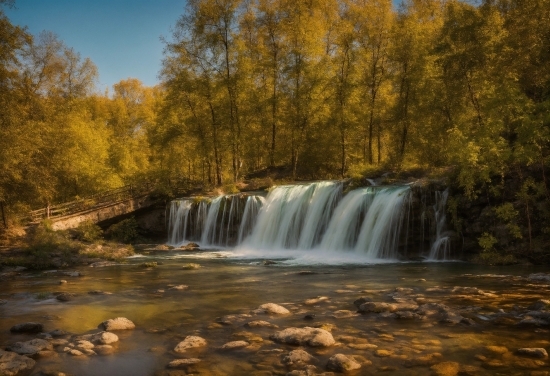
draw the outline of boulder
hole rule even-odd
[[[389,312],[395,312],[397,309],[397,304],[388,303],[380,302],[368,302],[361,304],[359,307],[359,311],[365,313],[372,312],[376,313]]]
[[[57,295],[56,298],[58,301],[65,302],[73,300],[75,295],[71,293],[61,293]]]
[[[275,314],[289,314],[290,312],[289,310],[279,305],[272,303],[268,303],[258,306],[260,307],[256,310],[258,313]]]
[[[292,351],[286,355],[283,359],[283,363],[287,365],[287,366],[298,365],[306,364],[316,360],[317,359],[305,351],[301,349],[297,349]]]
[[[38,323],[34,322],[24,322],[26,323],[17,324],[10,328],[11,333],[38,333],[42,332],[43,328],[43,324]]]
[[[184,352],[189,349],[194,348],[196,348],[206,346],[207,343],[206,340],[201,337],[195,336],[187,336],[184,340],[177,344],[173,351],[180,353]]]
[[[0,375],[11,376],[16,375],[21,372],[26,372],[32,369],[35,365],[35,361],[25,356],[19,355],[13,352],[8,352],[0,349]]]
[[[334,345],[335,341],[331,333],[323,329],[317,328],[305,327],[303,328],[288,328],[278,332],[271,336],[270,338],[276,342],[294,345],[306,345],[314,347],[326,347]]]
[[[98,328],[102,329],[106,331],[119,330],[124,330],[135,329],[135,325],[133,322],[126,318],[122,317],[118,317],[114,319],[110,319],[99,324]]]
[[[355,370],[361,368],[361,365],[352,358],[347,356],[343,354],[337,354],[329,358],[327,365],[327,369],[332,371],[341,372],[347,372]]]
[[[31,356],[35,355],[39,352],[45,350],[53,350],[53,345],[46,340],[40,339],[34,339],[29,341],[23,342],[16,342],[15,344],[8,347],[8,350],[16,353],[20,355],[27,355]]]
[[[520,355],[537,358],[547,358],[548,356],[546,349],[542,348],[519,348],[521,349],[517,349],[516,354]]]

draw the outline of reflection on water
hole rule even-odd
[[[134,257],[124,264],[100,268],[81,267],[82,277],[68,277],[53,273],[25,273],[12,280],[1,282],[0,298],[8,301],[0,307],[0,346],[4,348],[13,342],[35,338],[28,335],[12,335],[8,329],[17,323],[35,321],[43,323],[46,331],[61,329],[76,334],[94,331],[99,323],[107,319],[122,316],[131,319],[138,328],[132,332],[117,332],[120,338],[114,355],[77,358],[61,353],[55,357],[38,359],[36,370],[55,370],[76,375],[162,375],[168,363],[177,357],[199,357],[203,362],[187,371],[207,375],[244,375],[262,371],[283,375],[291,370],[281,363],[282,356],[294,348],[270,342],[269,337],[277,329],[267,328],[250,329],[243,326],[246,321],[237,320],[231,325],[218,324],[221,316],[248,313],[263,303],[272,302],[286,306],[293,314],[288,316],[252,318],[266,320],[282,328],[296,326],[332,325],[332,333],[339,343],[336,347],[323,350],[305,348],[316,357],[317,372],[322,372],[329,357],[337,353],[355,355],[373,363],[362,368],[358,374],[374,374],[383,370],[388,374],[427,374],[434,363],[448,361],[477,366],[476,373],[550,371],[547,357],[540,365],[515,357],[512,350],[522,347],[550,347],[548,328],[518,328],[513,325],[483,325],[483,318],[500,310],[511,311],[515,305],[526,307],[538,299],[548,298],[550,287],[531,283],[524,279],[480,278],[475,276],[486,274],[525,276],[538,271],[531,267],[488,268],[461,263],[423,263],[364,265],[359,264],[313,265],[313,258],[304,257],[277,259],[274,265],[263,265],[265,259],[245,257],[244,253],[234,254],[230,249],[210,252],[170,253]],[[396,287],[413,288],[415,296],[454,307],[476,307],[479,323],[472,325],[447,325],[425,321],[386,319],[374,314],[357,315],[353,301],[362,296],[385,302]],[[209,341],[206,349],[179,355],[172,352],[174,346],[188,335],[199,335]],[[230,352],[215,350],[227,342],[246,338],[252,345],[248,349]],[[474,286],[490,294],[470,296],[448,293],[455,286]],[[487,353],[487,345],[505,345],[510,351],[502,354]],[[74,299],[63,303],[54,299],[57,292],[75,293]],[[200,263],[200,269],[183,270],[182,263]],[[140,267],[146,261],[157,261],[159,265],[153,268]],[[412,360],[430,356],[437,357],[422,364]],[[306,300],[321,296],[328,298],[306,305]],[[173,285],[188,285],[186,290],[169,290]],[[495,361],[495,369],[490,368],[482,357]],[[305,314],[314,314],[314,321],[304,321]],[[351,311],[341,319],[335,311]],[[378,356],[376,350],[387,350],[388,356]],[[110,294],[88,294],[95,290]],[[58,284],[61,279],[68,280],[67,284]]]

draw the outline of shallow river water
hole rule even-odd
[[[438,371],[437,365],[446,364],[461,374],[548,375],[550,370],[548,357],[536,358],[522,356],[515,351],[524,347],[550,349],[549,326],[518,325],[533,302],[550,297],[550,282],[528,280],[530,274],[550,271],[526,266],[500,267],[484,267],[463,263],[412,263],[317,265],[279,259],[273,265],[264,265],[265,260],[235,257],[230,251],[185,253],[167,252],[131,258],[126,263],[103,267],[82,267],[75,269],[82,275],[75,277],[64,275],[68,271],[24,272],[0,281],[0,299],[5,301],[0,307],[0,347],[5,348],[16,342],[34,339],[37,335],[9,333],[14,324],[32,321],[44,324],[44,332],[61,329],[73,335],[97,332],[97,325],[110,318],[125,317],[135,322],[136,330],[116,331],[120,339],[113,354],[75,357],[56,347],[56,354],[38,358],[32,373],[57,371],[72,375],[284,375],[293,370],[306,370],[306,364],[286,365],[282,359],[298,347],[274,342],[269,337],[278,331],[290,327],[319,327],[330,330],[337,343],[327,348],[301,347],[316,358],[309,363],[317,373],[326,372],[327,359],[339,353],[354,357],[362,366],[351,374],[423,375]],[[443,303],[465,318],[457,323],[442,322],[434,318],[397,318],[389,313],[359,313],[354,303],[361,296],[376,302],[414,301],[418,304]],[[188,335],[204,337],[208,346],[183,353],[173,352],[174,347]],[[264,303],[276,303],[290,310],[289,315],[273,315],[250,313]],[[177,358],[199,358],[201,362],[178,371],[167,369],[168,363]],[[244,339],[250,346],[230,351],[220,350],[225,343]],[[254,320],[265,320],[278,327],[249,328],[244,324]],[[61,302],[55,298],[61,291],[75,294],[71,301]],[[200,264],[200,268],[189,270],[182,267],[188,263]],[[157,261],[157,267],[145,267],[143,263]],[[178,285],[187,285],[185,290],[169,289]],[[89,294],[97,290],[110,294]]]

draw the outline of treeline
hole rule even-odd
[[[2,207],[2,222],[14,221],[16,214],[26,213],[29,209],[67,201],[148,178],[153,168],[148,133],[153,127],[156,117],[156,107],[163,95],[159,88],[146,88],[136,79],[124,80],[114,85],[112,93],[98,94],[96,86],[98,72],[93,62],[66,45],[52,33],[44,32],[34,38],[23,28],[12,25],[3,12],[0,12],[0,203]]]
[[[546,0],[486,0],[476,4],[455,0],[406,0],[396,9],[390,0],[187,0],[187,7],[167,41],[161,76],[162,84],[154,88],[143,87],[137,80],[129,79],[116,84],[112,93],[97,94],[94,84],[98,72],[93,64],[47,32],[34,39],[1,14],[0,85],[0,200],[12,208],[55,202],[146,178],[164,182],[181,177],[214,185],[233,183],[252,171],[284,166],[294,178],[339,178],[356,174],[376,165],[389,169],[453,167],[457,183],[470,198],[489,186],[499,191],[498,177],[520,176],[526,195],[547,194],[545,168],[549,163],[550,93],[550,2]],[[532,179],[526,170],[535,168],[544,173]]]
[[[550,2],[543,0],[488,0],[475,6],[464,1],[408,0],[395,10],[389,0],[223,0],[191,0],[167,45],[163,74],[166,94],[158,131],[178,155],[177,160],[189,168],[193,176],[207,176],[218,184],[226,180],[236,180],[247,171],[280,165],[290,166],[294,178],[341,177],[370,165],[403,166],[458,166],[459,184],[471,195],[479,184],[506,173],[514,166],[547,165],[550,85]]]

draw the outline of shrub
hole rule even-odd
[[[141,238],[139,234],[138,228],[139,226],[135,218],[131,217],[113,225],[108,228],[107,232],[108,236],[112,239],[124,243],[134,243],[138,242]]]
[[[93,242],[102,238],[103,232],[101,228],[90,220],[85,221],[80,223],[78,227],[75,230],[75,235],[77,239],[82,241],[89,242]]]

